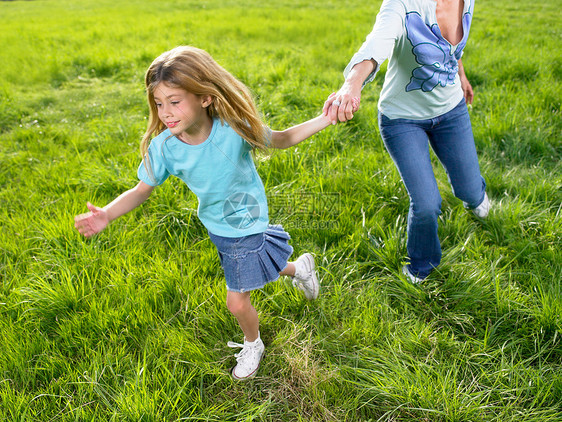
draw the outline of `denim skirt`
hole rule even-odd
[[[290,236],[280,225],[270,225],[265,232],[237,238],[222,237],[209,233],[212,242],[216,246],[225,277],[228,290],[241,293],[262,288],[268,283],[279,278],[279,272],[285,268],[294,249],[289,244]]]

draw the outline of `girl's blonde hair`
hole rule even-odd
[[[150,112],[147,129],[142,139],[140,148],[143,161],[147,155],[148,147],[152,138],[162,132],[167,127],[160,121],[154,98],[154,91],[157,85],[163,82],[173,87],[181,88],[195,95],[200,96],[210,95],[213,101],[207,109],[211,117],[217,116],[223,124],[225,122],[231,127],[244,139],[255,148],[265,148],[269,132],[263,122],[248,88],[216,62],[206,51],[190,46],[180,46],[162,54],[154,60],[146,72],[145,81]]]

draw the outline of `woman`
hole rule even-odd
[[[480,218],[486,217],[489,210],[489,202],[485,190],[486,183],[480,173],[467,105],[472,103],[473,91],[464,71],[461,58],[468,36],[473,14],[473,0],[384,0],[372,31],[344,71],[345,81],[339,91],[330,95],[324,106],[324,114],[334,122],[349,120],[354,115],[353,100],[360,99],[361,90],[364,85],[373,80],[382,63],[388,58],[389,63],[379,101],[379,128],[385,145],[399,171],[410,198],[407,251],[409,263],[403,267],[403,273],[414,283],[424,280],[441,261],[441,249],[437,231],[441,200],[430,159],[428,141],[447,172],[454,194]]]

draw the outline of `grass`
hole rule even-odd
[[[258,157],[258,167],[271,203],[271,219],[290,229],[296,254],[312,250],[319,263],[323,289],[319,300],[309,304],[283,279],[254,294],[267,354],[257,379],[242,383],[232,381],[227,371],[235,362],[225,342],[242,337],[224,304],[225,285],[214,248],[195,214],[196,200],[179,181],[168,181],[140,208],[117,221],[95,239],[82,239],[73,227],[73,215],[84,212],[86,200],[101,206],[136,183],[139,140],[147,121],[142,76],[153,57],[181,43],[202,47],[253,89],[265,118],[274,129],[297,123],[318,113],[325,98],[342,83],[341,72],[372,26],[380,2],[283,0],[267,6],[257,1],[106,1],[56,1],[0,2],[0,287],[0,419],[14,421],[343,421],[562,421],[562,259],[561,84],[560,15],[556,1],[535,3],[525,0],[479,3],[463,61],[476,93],[471,115],[481,166],[494,208],[487,221],[476,220],[451,193],[443,170],[434,162],[444,206],[439,228],[444,252],[443,263],[422,287],[409,285],[398,272],[405,256],[407,195],[376,128],[376,104],[383,75],[363,91],[362,108],[351,123],[331,127],[294,149]]]

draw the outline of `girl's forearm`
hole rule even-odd
[[[285,149],[294,146],[325,128],[331,124],[330,120],[322,114],[315,118],[300,124],[281,131],[272,131],[272,144],[274,148]]]
[[[148,199],[153,189],[153,187],[141,182],[137,186],[123,193],[110,203],[103,208],[107,213],[110,222],[127,213],[140,205]]]

